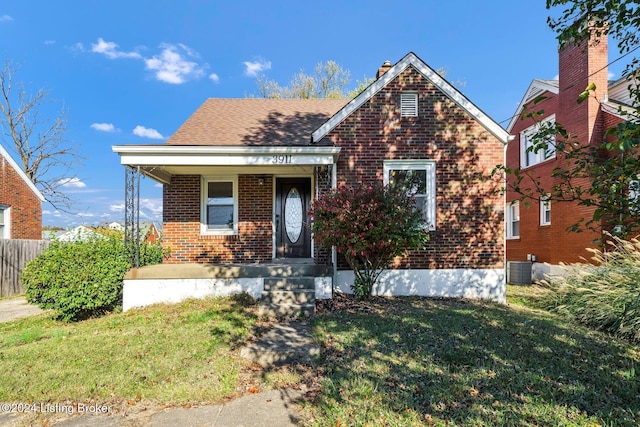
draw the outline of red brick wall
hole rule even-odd
[[[0,205],[10,206],[10,238],[15,239],[31,239],[40,240],[42,237],[42,205],[40,199],[35,195],[31,189],[18,174],[4,157],[0,156]]]
[[[502,184],[481,179],[480,175],[489,174],[496,165],[503,163],[504,146],[478,123],[410,66],[325,137],[342,148],[338,161],[338,185],[354,185],[362,182],[383,181],[383,160],[423,159],[436,161],[436,196],[437,230],[430,233],[431,241],[424,251],[415,251],[396,263],[397,268],[502,268],[504,259],[503,198],[494,191]],[[414,91],[419,93],[419,117],[400,117],[400,95],[401,91]]]
[[[557,123],[561,124],[572,135],[572,139],[584,144],[590,143],[595,144],[601,143],[606,126],[598,101],[604,97],[607,87],[607,42],[605,37],[599,44],[568,45],[559,52],[559,94],[546,93],[547,99],[535,106],[530,106],[533,111],[545,110],[541,119],[555,113]],[[538,262],[546,262],[554,264],[578,262],[591,256],[586,249],[597,245],[594,241],[600,237],[600,233],[589,231],[577,233],[566,230],[582,218],[586,221],[592,218],[593,208],[579,206],[574,202],[551,202],[551,224],[547,226],[540,226],[540,207],[538,202],[534,200],[520,202],[520,238],[507,240],[507,259],[511,261],[526,260],[528,254],[535,254]],[[526,169],[532,176],[540,180],[541,188],[550,189],[557,182],[550,176],[555,167],[566,167],[565,161],[559,153],[556,158]],[[533,118],[524,120],[518,120],[511,131],[516,138],[508,144],[506,159],[507,167],[514,168],[520,166],[520,132],[533,124]],[[592,81],[596,86],[596,93],[581,104],[577,102],[578,97]],[[517,200],[520,196],[510,190],[507,194],[507,201]],[[588,186],[588,180],[574,181],[574,184]],[[529,183],[525,179],[523,189]],[[509,177],[509,182],[514,182],[513,177]]]
[[[184,176],[173,176],[170,184],[164,186],[163,197],[164,202],[163,223],[163,247],[171,252],[166,263],[184,263],[188,262],[209,263],[245,263],[270,261],[272,257],[272,225],[273,181],[272,176],[238,175],[238,235],[220,236],[201,235],[200,230],[201,208],[201,178],[197,175],[186,175]],[[264,179],[263,185],[259,185],[258,178]]]

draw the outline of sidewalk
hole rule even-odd
[[[27,302],[24,296],[19,296],[6,299],[0,301],[0,323],[18,319],[42,313],[43,311],[38,307]]]

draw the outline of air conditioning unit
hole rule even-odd
[[[532,261],[509,261],[508,263],[509,283],[522,285],[525,284],[532,284]]]

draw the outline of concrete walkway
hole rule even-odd
[[[43,311],[37,306],[29,304],[24,297],[16,297],[0,300],[0,323],[14,320],[42,313]]]

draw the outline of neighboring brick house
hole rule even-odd
[[[0,144],[0,239],[29,239],[40,240],[42,231],[42,204],[44,197],[5,149]]]
[[[542,189],[552,188],[558,178],[551,178],[552,169],[565,165],[563,157],[552,149],[537,152],[527,151],[532,141],[526,137],[537,129],[537,122],[552,121],[559,123],[581,143],[600,144],[605,136],[605,130],[623,121],[618,108],[630,105],[628,82],[623,79],[608,83],[607,37],[603,37],[598,43],[570,44],[559,50],[559,80],[533,80],[515,113],[507,129],[515,138],[507,145],[506,166],[512,169],[520,168],[534,177],[539,177]],[[594,207],[579,206],[577,202],[563,202],[530,200],[518,201],[521,196],[513,191],[507,191],[506,222],[507,244],[507,258],[508,262],[533,260],[533,276],[538,280],[546,274],[559,272],[558,264],[584,261],[592,256],[586,249],[597,246],[596,240],[602,238],[598,231],[571,232],[567,229],[583,217],[586,221],[593,217]],[[581,103],[577,102],[579,95],[591,83],[595,83],[596,93]],[[520,117],[525,109],[532,111],[544,110],[544,114],[536,119]],[[580,186],[590,181],[584,179],[575,183]],[[516,179],[512,175],[507,178],[510,184]],[[533,100],[544,97],[542,101],[534,105]]]
[[[170,252],[167,263],[283,263],[304,260],[318,264],[337,265],[330,252],[317,250],[310,233],[307,212],[312,200],[337,186],[379,182],[386,184],[409,174],[420,179],[417,195],[431,238],[426,249],[411,252],[382,275],[376,293],[485,298],[504,301],[504,198],[495,191],[504,184],[486,178],[495,166],[503,163],[508,133],[412,52],[393,65],[386,63],[379,69],[376,81],[354,99],[208,99],[164,145],[127,145],[114,147],[124,165],[139,166],[145,174],[164,184],[163,244]],[[338,269],[334,276],[335,284],[346,291],[353,276],[350,271]]]

